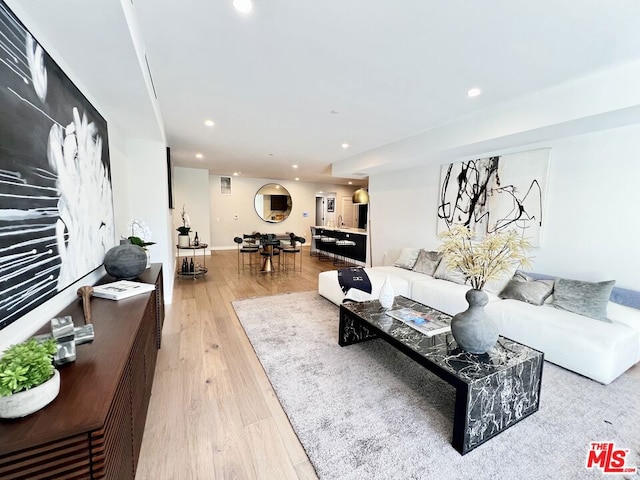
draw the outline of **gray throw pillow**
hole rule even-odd
[[[543,305],[546,300],[553,292],[554,280],[535,280],[521,272],[517,272],[507,284],[500,294],[500,298],[507,299],[513,299],[540,306]]]
[[[393,266],[411,270],[413,267],[421,250],[417,248],[404,247],[401,251],[399,258],[393,263]]]
[[[466,284],[466,279],[464,275],[461,271],[457,270],[453,270],[449,268],[445,259],[442,259],[435,271],[433,277],[437,279],[440,279],[463,285]]]
[[[556,278],[554,284],[554,296],[553,305],[558,308],[599,320],[610,322],[607,318],[607,305],[610,297],[611,291],[615,283],[614,280],[595,283],[568,279]]]
[[[420,250],[418,257],[414,266],[413,267],[413,271],[419,273],[425,274],[431,276],[433,276],[443,256],[437,252],[433,251]]]

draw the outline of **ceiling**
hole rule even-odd
[[[146,52],[174,165],[209,169],[212,173],[228,175],[239,172],[244,176],[345,184],[350,179],[331,177],[332,164],[464,118],[516,98],[640,57],[640,3],[636,0],[562,0],[465,2],[461,0],[428,0],[399,2],[388,0],[326,0],[320,3],[301,0],[255,0],[252,14],[242,16],[235,11],[230,0],[131,0]],[[104,21],[123,23],[123,14],[105,14],[119,7],[113,0],[99,0],[101,14],[82,19],[83,42],[65,24],[79,20],[74,15],[91,15],[82,0],[28,1],[20,2],[67,53],[75,48],[79,57],[91,45],[91,58],[113,58],[116,41],[111,36],[123,27],[104,25]],[[85,67],[79,61],[72,66],[79,75],[95,76],[95,82],[114,96],[127,91],[127,80],[113,68]],[[482,88],[482,95],[470,99],[465,92],[472,87]],[[213,129],[204,125],[206,118],[215,121]]]

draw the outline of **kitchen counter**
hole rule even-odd
[[[347,227],[333,227],[321,226],[317,226],[313,228],[331,231],[350,233],[355,233],[360,234],[367,235],[367,233],[366,229],[353,228]]]

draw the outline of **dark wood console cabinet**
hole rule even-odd
[[[143,282],[156,284],[156,291],[117,301],[92,298],[92,313],[95,335],[94,343],[77,346],[77,361],[60,367],[61,385],[59,396],[44,409],[23,419],[0,422],[0,479],[134,479],[150,397],[164,314],[162,264],[154,264],[137,279]],[[76,326],[84,323],[80,301],[75,301],[59,315],[72,315]],[[113,280],[107,277],[104,282]]]

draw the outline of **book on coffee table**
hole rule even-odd
[[[146,283],[124,280],[121,280],[110,283],[101,285],[97,285],[93,287],[92,296],[113,300],[120,300],[155,290],[155,285]]]
[[[450,325],[444,322],[434,319],[427,313],[422,312],[409,308],[400,308],[402,309],[391,310],[386,312],[387,315],[400,321],[428,336],[432,336],[438,334],[450,331]]]

